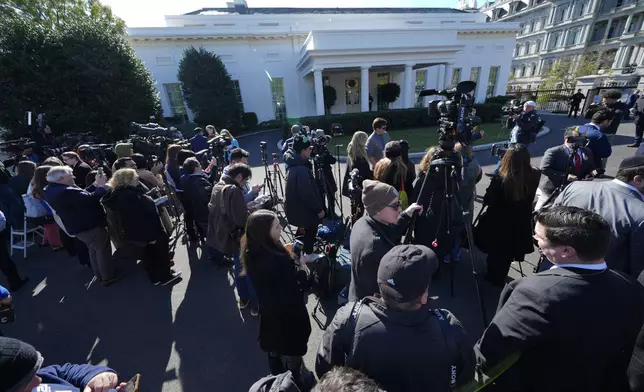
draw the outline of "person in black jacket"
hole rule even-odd
[[[269,367],[273,376],[284,372],[283,361],[285,359],[287,369],[291,371],[297,381],[301,381],[302,356],[306,355],[308,339],[311,332],[310,322],[304,299],[304,294],[298,282],[297,275],[298,269],[292,257],[280,242],[281,227],[277,214],[268,210],[258,210],[249,216],[241,243],[241,260],[243,271],[250,279],[255,289],[259,306],[260,321],[259,340],[261,349],[268,353]]]
[[[627,105],[620,101],[621,95],[621,90],[606,90],[602,95],[602,104],[597,110],[605,109],[612,115],[610,125],[603,130],[611,144],[614,137],[621,123],[622,119],[627,119],[629,112]],[[602,170],[606,167],[607,158],[602,158]]]
[[[123,241],[137,247],[143,248],[142,262],[153,285],[166,285],[177,281],[182,273],[171,270],[170,265],[168,236],[161,222],[155,202],[151,197],[147,196],[139,185],[139,177],[135,170],[126,168],[116,171],[110,180],[111,189],[102,197],[101,201],[107,212],[108,218],[113,224]]]
[[[305,263],[311,256],[318,225],[325,215],[324,208],[312,171],[312,166],[309,160],[312,152],[311,140],[307,136],[296,135],[293,142],[293,146],[285,154],[285,161],[288,166],[288,170],[285,194],[285,213],[289,224],[296,226],[304,231],[303,244],[303,259]]]
[[[351,178],[351,172],[355,169],[357,169],[358,178],[362,180],[368,179],[373,180],[373,173],[370,167],[369,160],[366,149],[366,144],[369,136],[364,132],[360,131],[356,131],[353,135],[351,141],[348,145],[347,150],[347,166],[343,180],[342,191],[342,195],[353,200],[351,213],[352,217],[356,220],[361,217],[362,212],[365,208],[362,204],[361,199],[356,192],[353,198],[349,186]]]
[[[88,173],[92,171],[91,167],[80,159],[79,155],[74,152],[70,151],[68,152],[64,152],[61,157],[64,163],[73,169],[73,174],[75,178],[75,182],[77,186],[84,189],[91,184],[86,184],[85,181]]]
[[[511,265],[512,261],[524,261],[525,255],[533,252],[532,225],[532,205],[539,182],[540,174],[539,170],[531,166],[529,152],[525,146],[516,146],[508,149],[503,157],[501,169],[498,176],[493,177],[485,194],[483,203],[488,209],[481,217],[477,226],[474,231],[475,243],[478,248],[487,254],[487,272],[484,279],[495,285],[503,286]]]
[[[505,287],[500,298],[497,313],[474,348],[477,359],[478,382],[484,383],[494,380],[484,391],[542,391],[561,392],[628,391],[627,369],[637,337],[644,320],[643,288],[632,280],[608,268],[604,260],[611,236],[609,224],[597,214],[575,207],[554,207],[538,211],[534,236],[543,255],[555,265],[549,270],[512,282]]]
[[[316,359],[316,374],[320,377],[336,366],[346,366],[357,369],[375,380],[388,392],[405,392],[450,391],[473,379],[473,351],[466,338],[465,331],[456,317],[446,310],[432,308],[429,299],[430,283],[440,261],[428,247],[416,245],[400,245],[393,248],[383,257],[377,272],[377,281],[380,297],[370,296],[356,302],[350,302],[338,310],[331,324],[324,332]]]
[[[409,224],[411,215],[417,210],[423,210],[420,206],[414,203],[401,213],[400,201],[396,190],[391,186],[381,182],[370,180],[363,180],[362,201],[365,207],[366,214],[356,221],[351,232],[350,241],[352,273],[348,297],[350,301],[358,301],[364,297],[378,293],[377,273],[382,257],[391,249],[398,244],[405,230]]]
[[[45,189],[45,200],[53,210],[55,214],[59,216],[67,233],[74,236],[86,244],[89,251],[90,263],[96,278],[106,286],[116,282],[123,276],[116,275],[112,257],[111,245],[106,227],[105,213],[100,203],[100,199],[107,191],[108,187],[105,175],[97,176],[95,184],[84,190],[75,185],[72,169],[66,166],[55,166],[50,169],[47,175],[47,180],[49,184]]]
[[[568,118],[570,118],[572,114],[573,116],[574,114],[574,118],[577,118],[577,112],[578,114],[580,104],[583,99],[585,99],[585,97],[582,92],[581,94],[581,89],[578,89],[576,93],[571,96],[569,100],[570,106],[568,114]]]
[[[183,175],[181,178],[181,186],[183,190],[184,199],[189,206],[193,214],[196,225],[203,241],[207,232],[208,222],[208,204],[212,190],[212,185],[208,180],[203,170],[199,161],[194,157],[189,157],[183,164]]]

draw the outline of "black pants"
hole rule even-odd
[[[9,229],[8,227],[0,233],[0,269],[6,276],[8,280],[9,284],[9,288],[19,285],[22,282],[15,264],[12,260],[10,256],[7,244],[9,239]]]
[[[313,252],[315,238],[317,234],[317,226],[313,226],[315,227],[303,228],[303,236],[302,240],[303,244],[303,252],[307,254],[312,254]]]
[[[495,285],[500,286],[505,285],[505,280],[507,276],[510,269],[511,264],[514,258],[511,255],[490,253],[487,257],[487,271],[485,277],[486,280]]]
[[[577,118],[577,112],[578,114],[580,104],[578,103],[574,104],[571,104],[570,107],[568,114],[568,118],[572,116],[570,115],[574,113],[574,118]]]
[[[158,237],[156,241],[145,246],[142,258],[142,262],[150,280],[154,283],[168,279],[171,273],[170,267],[169,248],[169,241],[167,235],[163,234]]]
[[[636,128],[634,144],[638,145],[638,147],[641,143],[644,135],[644,121],[635,124],[635,128]]]
[[[292,374],[294,379],[297,383],[301,383],[301,370],[303,365],[303,361],[301,356],[284,356],[276,352],[268,353],[269,368],[272,375],[278,375],[286,371],[286,370],[290,370]],[[284,368],[284,364],[286,364],[286,369]]]
[[[193,212],[189,201],[186,197],[182,191],[177,193],[179,199],[182,204],[184,211],[184,222],[186,230],[188,236],[192,238],[196,237],[195,226],[195,221]]]

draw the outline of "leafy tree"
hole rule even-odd
[[[597,73],[601,67],[605,65],[607,62],[612,63],[607,52],[590,52],[583,55],[577,63],[573,57],[566,57],[558,59],[543,75],[544,80],[542,87],[548,89],[556,88],[560,83],[563,89],[572,89],[576,86],[577,78],[589,75],[593,75]]]
[[[337,99],[337,93],[336,89],[332,86],[328,85],[325,85],[323,89],[323,93],[325,110],[327,114],[330,114],[330,110],[331,108],[335,103]]]
[[[125,22],[113,14],[110,7],[102,4],[97,0],[5,0],[0,3],[0,23],[4,24],[21,19],[42,27],[46,30],[58,29],[81,20],[101,25],[103,28],[119,34],[125,34],[126,27]]]
[[[202,124],[211,124],[216,126],[235,129],[239,127],[241,109],[234,90],[232,80],[219,56],[200,47],[191,47],[184,50],[183,56],[180,62],[177,78],[182,84],[183,95],[188,106],[195,115],[195,122]]]
[[[401,91],[400,86],[396,83],[391,82],[383,85],[379,85],[377,89],[377,93],[380,101],[381,99],[388,104],[390,104],[396,101],[400,95]]]
[[[24,111],[46,112],[48,121],[55,133],[90,131],[108,136],[126,131],[129,121],[147,121],[150,115],[161,115],[160,101],[154,82],[142,61],[137,58],[128,42],[120,35],[100,24],[81,19],[59,25],[54,29],[48,30],[26,18],[13,18],[0,25],[0,85],[4,87],[0,98],[0,126],[10,131],[12,137],[25,134]]]

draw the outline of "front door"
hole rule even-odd
[[[361,101],[360,103],[361,96],[360,87],[361,85],[359,76],[350,76],[345,78],[345,103],[346,107],[345,111],[346,113],[361,112]]]

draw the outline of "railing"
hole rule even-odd
[[[515,96],[522,101],[530,100],[535,101],[537,105],[536,109],[549,111],[555,113],[564,113],[568,111],[570,98],[574,93],[574,88],[564,88],[560,89],[544,89],[534,90],[512,91],[505,92],[507,96]]]

